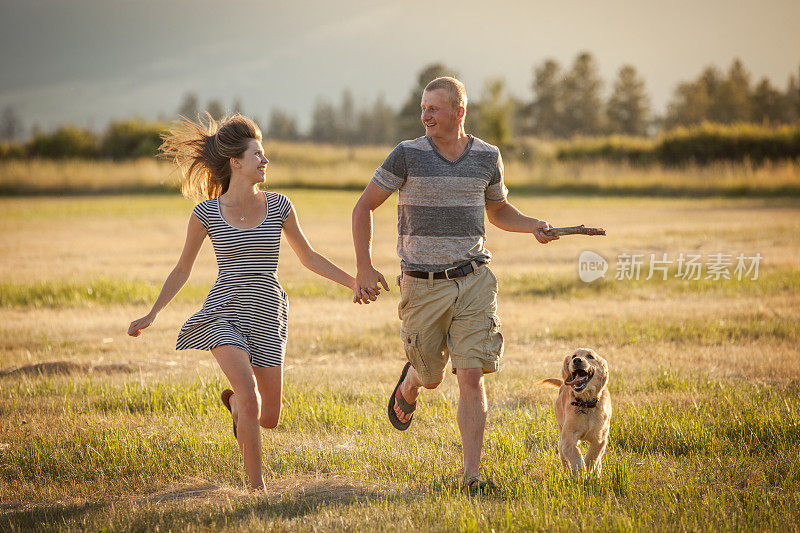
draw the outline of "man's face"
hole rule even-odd
[[[421,119],[426,131],[426,135],[433,138],[440,137],[447,137],[457,134],[462,115],[459,107],[454,108],[449,100],[445,91],[441,89],[435,89],[435,90],[423,92],[421,103]]]

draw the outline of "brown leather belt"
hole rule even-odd
[[[485,261],[474,261],[460,266],[433,273],[433,279],[452,279],[462,277],[473,272],[474,270],[472,263],[474,263],[479,266],[485,263]],[[423,279],[429,279],[429,273],[421,271],[404,271],[403,273],[412,277]]]

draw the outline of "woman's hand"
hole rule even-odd
[[[369,304],[372,299],[372,301],[376,300],[376,297],[371,297],[367,291],[360,288],[355,278],[353,280],[349,287],[353,292],[353,303],[364,304]]]
[[[353,277],[312,248],[301,228],[295,210],[291,207],[283,226],[283,232],[289,244],[303,266],[315,273],[338,283],[353,290],[353,303],[369,303],[370,295],[365,291],[361,291]],[[375,296],[370,299],[375,300]]]
[[[155,320],[155,316],[148,315],[133,321],[130,325],[128,331],[128,335],[135,337],[137,337],[142,334],[142,330],[150,326]]]
[[[132,322],[128,330],[128,335],[138,337],[144,329],[150,326],[158,315],[175,296],[185,284],[188,279],[197,256],[207,233],[197,215],[191,214],[189,220],[186,239],[183,250],[177,264],[167,277],[155,302],[147,315]]]

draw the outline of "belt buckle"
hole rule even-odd
[[[448,269],[447,269],[444,271],[445,277],[447,280],[451,280],[450,274],[448,273],[452,270],[455,270],[461,267],[452,267]]]

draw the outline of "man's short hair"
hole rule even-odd
[[[448,99],[455,110],[460,106],[467,107],[467,96],[464,84],[457,79],[452,77],[440,77],[433,80],[425,87],[425,91],[431,91],[441,89],[445,91]]]

